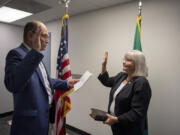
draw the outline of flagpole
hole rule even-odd
[[[65,31],[67,35],[68,30],[66,22],[66,19],[70,18],[69,17],[68,13],[69,3],[72,1],[70,0],[63,0],[59,1],[59,2],[65,5],[65,13],[62,19],[62,24],[61,29],[62,30],[64,26],[64,33]],[[65,102],[69,99],[70,101],[69,97],[65,96],[63,97],[61,94],[62,98],[62,102],[61,102],[63,105],[62,104],[63,108],[62,106],[63,110],[63,116],[60,118],[63,119],[64,130],[63,128],[58,134],[59,135],[65,135],[66,133],[66,116],[65,116],[67,112],[65,113],[66,108],[65,110],[66,104],[65,106],[66,103]],[[68,42],[68,36],[66,36],[66,40],[64,41]],[[63,35],[61,30],[61,34],[62,34],[61,37]],[[64,133],[61,132],[62,130],[63,132]]]
[[[147,120],[145,121],[145,128],[143,132],[143,135],[148,135],[148,115],[146,114],[146,119],[145,120]],[[142,12],[142,1],[141,0],[139,0],[139,3],[138,3],[138,10],[139,10],[139,14],[138,14],[138,17],[141,17],[141,12]],[[142,48],[141,48],[141,42],[138,43],[140,44],[140,48],[138,50],[142,51]],[[141,33],[140,33],[140,37],[141,37]],[[141,38],[140,39],[141,40]],[[140,31],[139,31],[140,32]]]
[[[139,12],[138,16],[141,16],[142,6],[142,1],[140,0],[138,4],[138,8]]]

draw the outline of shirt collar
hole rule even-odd
[[[24,45],[28,50],[29,51],[32,49],[25,43],[23,43]]]

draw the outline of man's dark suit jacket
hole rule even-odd
[[[117,95],[115,101],[115,114],[118,118],[118,123],[115,124],[111,126],[113,134],[114,135],[142,135],[145,127],[146,122],[145,119],[147,112],[151,96],[151,89],[148,81],[145,77],[139,76],[137,77],[133,77],[122,89]],[[102,76],[101,73],[98,77],[102,84],[108,87],[111,87],[109,98],[108,112],[110,113],[110,106],[112,102],[113,98],[113,96],[115,92],[124,79],[126,79],[127,75],[126,73],[122,72],[113,77],[109,77],[108,73],[106,71]]]
[[[14,111],[11,130],[11,135],[48,135],[48,123],[49,121],[53,122],[55,117],[55,110],[54,99],[51,110],[50,108],[49,110],[48,96],[42,74],[38,65],[42,61],[43,55],[37,51],[33,50],[29,51],[22,43],[19,47],[14,49],[9,52],[6,58],[5,77],[5,85],[8,90],[13,94],[14,106]],[[59,89],[68,90],[67,81],[52,79],[47,74],[50,85],[51,90],[54,95],[53,89]]]

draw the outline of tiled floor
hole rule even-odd
[[[12,119],[12,116],[7,116],[9,117],[0,118],[0,135],[10,135],[10,127],[7,123],[7,121]],[[73,132],[67,129],[66,128],[67,135],[80,135],[78,134]]]

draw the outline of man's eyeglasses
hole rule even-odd
[[[43,38],[48,39],[49,37],[49,35],[47,34],[41,34],[41,35]]]

